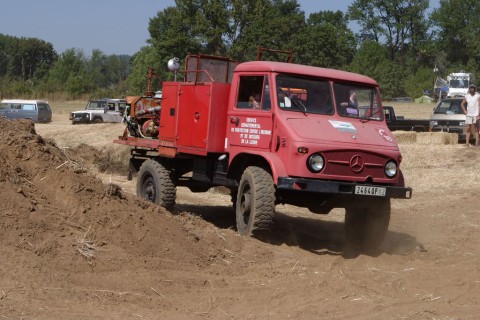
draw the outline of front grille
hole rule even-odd
[[[323,174],[331,175],[352,176],[382,178],[385,176],[383,168],[387,160],[383,157],[375,154],[355,151],[331,151],[322,153],[325,156],[326,164]]]

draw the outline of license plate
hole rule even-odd
[[[355,194],[364,195],[377,196],[384,197],[386,194],[386,188],[382,187],[364,186],[355,186]]]

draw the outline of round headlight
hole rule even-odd
[[[324,167],[325,163],[324,157],[318,154],[313,154],[308,158],[307,165],[308,169],[312,172],[317,173],[321,171]]]
[[[388,161],[384,168],[386,176],[390,178],[393,178],[397,173],[397,164],[393,161]]]

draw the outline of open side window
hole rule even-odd
[[[268,110],[271,108],[271,102],[269,86],[268,82],[268,78],[265,74],[260,76],[241,76],[240,81],[237,100],[236,107],[239,109]]]

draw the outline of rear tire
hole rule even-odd
[[[143,198],[155,203],[168,209],[170,209],[175,205],[176,195],[176,187],[173,173],[160,163],[151,159],[147,159],[142,164],[138,173],[137,184],[137,195]]]
[[[350,247],[357,251],[366,251],[376,249],[378,248],[384,239],[388,229],[391,211],[390,199],[381,199],[381,200],[366,202],[358,208],[347,208],[345,216],[345,226],[346,238]]]
[[[244,171],[239,184],[236,202],[236,219],[237,229],[240,235],[244,236],[257,235],[264,232],[270,231],[272,227],[275,210],[275,191],[272,176],[261,167],[250,166]]]

